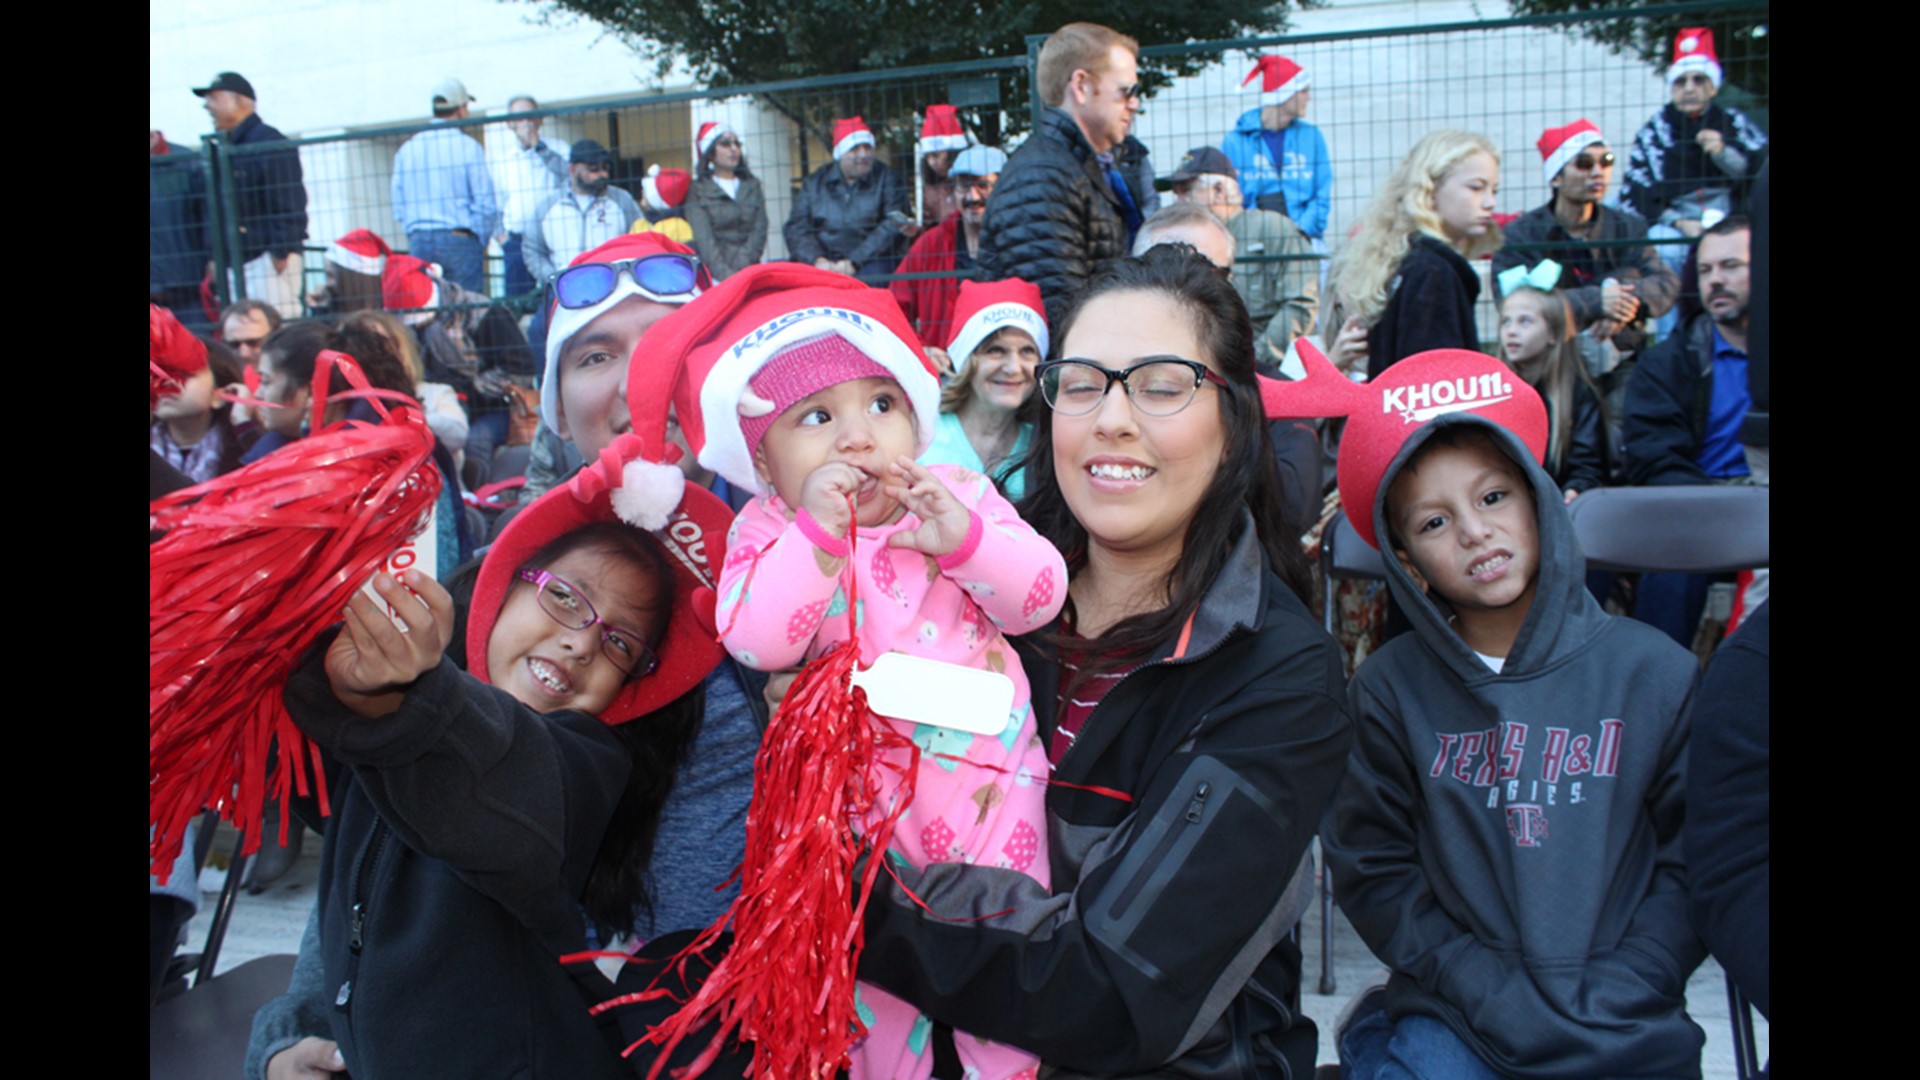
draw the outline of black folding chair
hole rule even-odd
[[[217,977],[213,976],[249,859],[241,855],[245,836],[235,843],[224,886],[215,908],[211,925],[189,989],[161,1000],[150,1012],[150,1076],[157,1080],[202,1080],[209,1077],[238,1075],[241,1071],[255,1011],[266,1002],[286,992],[296,958],[292,955],[274,955],[253,959]]]
[[[1329,635],[1333,635],[1335,620],[1335,590],[1338,581],[1355,579],[1382,581],[1386,579],[1386,566],[1382,555],[1361,538],[1345,514],[1341,511],[1325,528],[1322,535],[1321,557],[1324,581],[1324,626]],[[1335,993],[1337,985],[1331,962],[1333,931],[1331,920],[1332,900],[1331,872],[1322,853],[1320,894],[1322,963],[1318,991],[1325,996]]]
[[[1587,491],[1569,506],[1577,539],[1591,569],[1639,572],[1721,573],[1768,567],[1770,559],[1770,488],[1749,486],[1706,485],[1604,488]]]

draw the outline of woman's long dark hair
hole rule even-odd
[[[354,357],[371,386],[414,397],[416,389],[403,360],[393,344],[376,331],[358,322],[344,322],[335,326],[318,320],[304,320],[285,324],[266,338],[262,348],[275,354],[276,365],[295,387],[310,386],[319,353],[328,348]],[[330,394],[344,393],[351,388],[347,381],[336,369],[330,380]]]
[[[1225,432],[1223,457],[1186,530],[1183,551],[1165,582],[1166,604],[1159,609],[1126,618],[1083,647],[1090,656],[1081,676],[1128,668],[1149,657],[1160,646],[1174,638],[1220,574],[1250,512],[1257,538],[1277,576],[1305,602],[1310,583],[1305,559],[1283,513],[1281,484],[1256,381],[1254,339],[1250,319],[1237,293],[1206,259],[1186,247],[1160,246],[1141,256],[1112,263],[1082,290],[1054,337],[1056,344],[1068,341],[1077,318],[1095,298],[1114,292],[1157,292],[1188,311],[1211,365],[1230,383],[1231,391],[1215,395]],[[1086,564],[1088,537],[1061,495],[1054,466],[1051,417],[1042,417],[1026,462],[1028,495],[1018,508],[1023,518],[1065,554],[1070,577]]]

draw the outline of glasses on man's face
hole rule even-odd
[[[1064,416],[1082,416],[1096,411],[1115,382],[1122,385],[1135,408],[1147,416],[1166,417],[1180,413],[1193,401],[1201,384],[1210,381],[1225,390],[1231,389],[1226,380],[1199,362],[1175,357],[1156,357],[1141,361],[1123,370],[1108,369],[1089,360],[1073,358],[1046,361],[1035,369],[1044,398],[1054,411]]]
[[[957,178],[953,181],[955,189],[965,192],[979,191],[990,194],[996,185],[997,178],[987,177],[964,176]]]
[[[1682,85],[1701,87],[1712,86],[1712,79],[1703,73],[1694,72],[1682,75],[1676,81]]]
[[[1596,167],[1605,168],[1612,168],[1616,163],[1617,159],[1615,154],[1609,151],[1598,155],[1583,152],[1572,159],[1572,164],[1581,171],[1593,171]]]
[[[1141,97],[1143,92],[1143,84],[1138,82],[1118,87],[1119,97],[1123,100],[1133,100]]]
[[[542,611],[555,622],[570,630],[586,629],[597,624],[601,627],[602,652],[613,665],[629,677],[643,677],[652,673],[659,665],[656,654],[637,633],[604,623],[587,598],[571,583],[545,570],[521,569],[517,575],[518,579],[537,586],[536,598]]]
[[[631,259],[575,265],[559,272],[552,279],[554,295],[561,307],[575,310],[594,306],[613,294],[623,271],[628,274],[648,299],[668,303],[683,303],[711,283],[697,256],[663,253]]]

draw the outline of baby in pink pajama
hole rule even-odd
[[[856,334],[847,320],[890,296],[877,290],[843,300],[848,310],[783,328],[744,360],[738,344],[708,372],[701,393],[705,441],[734,436],[752,465],[756,498],[742,510],[730,531],[716,617],[727,649],[744,664],[769,671],[796,667],[846,639],[848,598],[842,583],[853,529],[854,624],[863,664],[890,650],[1003,673],[1015,683],[1014,705],[1002,731],[985,736],[886,718],[921,750],[913,800],[894,832],[892,854],[919,866],[950,860],[1011,868],[1048,882],[1044,794],[1047,760],[1036,732],[1027,680],[1006,637],[1048,625],[1064,603],[1066,580],[1062,555],[1021,520],[986,477],[964,468],[913,462],[931,430],[938,383],[917,349],[898,341],[889,318],[851,319],[877,335]],[[930,1075],[932,1022],[912,1005],[863,982],[857,1000],[869,1034],[854,1053],[854,1078],[923,1078]],[[1010,1046],[956,1032],[955,1043],[970,1078],[1032,1077],[1038,1059]]]

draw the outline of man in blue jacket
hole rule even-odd
[[[1331,204],[1332,169],[1325,140],[1318,128],[1303,119],[1310,97],[1308,72],[1285,56],[1262,56],[1243,84],[1261,77],[1261,105],[1242,114],[1220,147],[1236,168],[1246,206],[1286,214],[1321,252]]]
[[[234,72],[220,72],[209,85],[192,91],[202,98],[215,127],[238,152],[229,157],[246,298],[268,301],[287,319],[301,317],[302,248],[307,235],[307,201],[299,152],[292,146],[249,154],[242,148],[268,143],[286,143],[286,137],[257,116],[255,90],[247,79]]]

